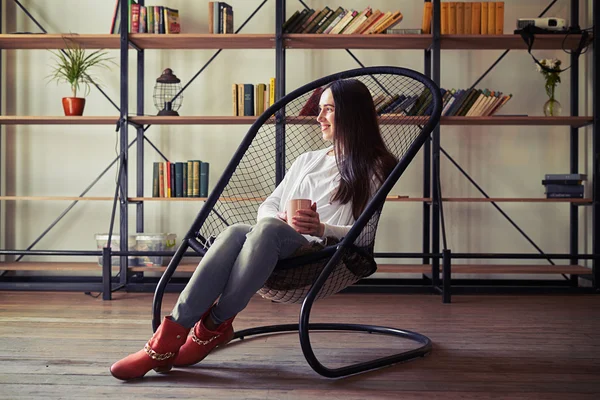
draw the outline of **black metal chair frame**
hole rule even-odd
[[[345,238],[333,248],[326,248],[320,252],[281,261],[276,268],[289,268],[315,258],[330,256],[329,261],[312,286],[302,304],[298,324],[287,324],[257,327],[236,332],[233,339],[243,339],[250,336],[284,332],[299,332],[301,348],[309,365],[320,375],[331,378],[342,377],[359,373],[424,356],[431,352],[432,344],[429,338],[419,333],[388,327],[358,324],[326,323],[309,323],[311,309],[318,294],[335,266],[340,260],[344,252],[353,248],[354,242],[370,219],[383,205],[388,194],[429,136],[440,120],[442,102],[439,88],[433,81],[418,72],[403,68],[391,67],[370,67],[345,71],[327,76],[300,87],[282,98],[260,115],[248,131],[218,182],[205,203],[162,276],[156,288],[153,304],[153,329],[156,330],[160,324],[162,299],[166,287],[188,247],[203,256],[207,249],[198,240],[200,229],[226,186],[243,156],[261,127],[270,118],[275,116],[277,123],[282,123],[285,117],[282,111],[287,104],[302,95],[336,80],[368,75],[381,74],[399,75],[415,79],[433,94],[431,115],[424,118],[424,124],[420,132],[389,176],[370,201]],[[333,369],[327,368],[317,359],[312,348],[309,335],[309,331],[348,331],[389,335],[406,339],[419,343],[421,347],[369,361]]]

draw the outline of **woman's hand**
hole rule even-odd
[[[324,233],[324,225],[320,221],[319,215],[316,211],[316,203],[312,204],[311,209],[304,209],[298,210],[292,218],[292,223],[298,233],[311,235],[312,236],[322,237]]]

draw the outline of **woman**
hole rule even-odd
[[[246,307],[251,297],[263,286],[279,260],[288,257],[301,247],[330,236],[340,239],[345,236],[366,206],[374,190],[384,181],[396,164],[396,159],[386,148],[380,133],[374,104],[368,88],[358,80],[339,80],[327,86],[320,97],[318,120],[324,140],[334,142],[332,147],[303,154],[295,161],[281,183],[259,208],[256,226],[237,224],[229,227],[220,234],[205,255],[176,303],[171,316],[167,316],[143,349],[115,363],[111,368],[112,375],[119,379],[126,380],[143,377],[151,368],[160,373],[169,371],[172,366],[187,366],[201,361],[216,347],[230,341],[234,334],[232,323],[236,315]],[[286,215],[284,210],[288,199],[307,198],[313,201],[311,209],[300,210],[294,215]],[[286,223],[290,217],[293,227]]]

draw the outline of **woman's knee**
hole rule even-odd
[[[278,235],[283,230],[291,228],[283,221],[278,218],[264,218],[259,220],[257,224],[253,229],[252,232],[261,235]]]
[[[251,227],[250,225],[242,224],[235,224],[227,227],[217,238],[217,239],[226,240],[224,239],[244,240],[247,233],[250,231]]]

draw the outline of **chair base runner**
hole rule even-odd
[[[419,333],[387,327],[371,325],[335,323],[311,323],[307,328],[312,331],[332,331],[337,332],[350,331],[368,333],[375,333],[403,338],[422,344],[417,348],[403,352],[369,361],[335,369],[326,368],[315,358],[311,351],[308,355],[305,350],[305,346],[310,347],[310,343],[302,343],[302,349],[307,361],[316,372],[323,376],[330,378],[343,377],[376,369],[428,355],[432,349],[432,344],[429,338]],[[274,325],[251,328],[235,332],[234,338],[231,341],[238,339],[242,340],[247,337],[256,335],[287,332],[299,332],[300,328],[300,324],[284,324],[280,325]]]

